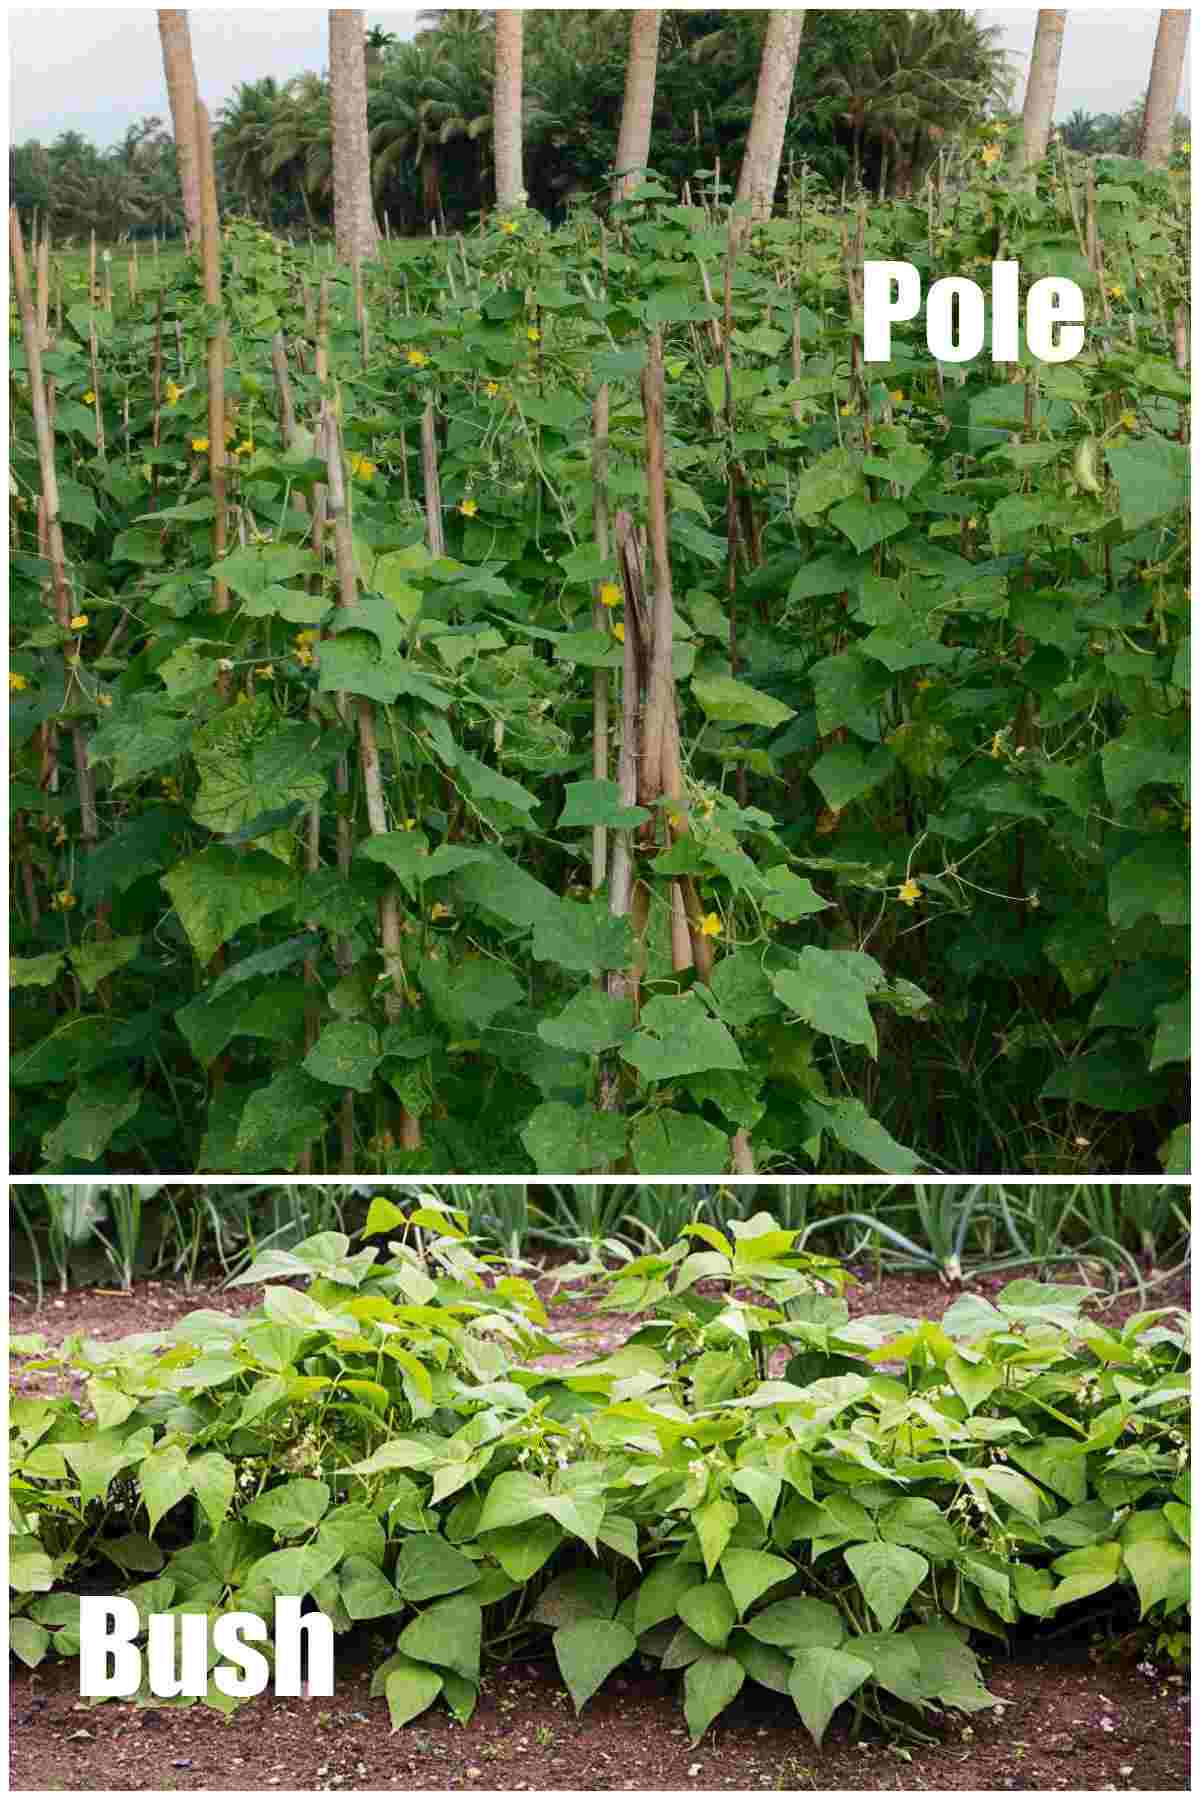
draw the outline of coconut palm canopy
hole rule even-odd
[[[1007,97],[1010,74],[993,36],[963,9],[809,12],[783,152],[783,168],[801,163],[832,184],[855,179],[902,194],[920,179],[946,136],[972,127]],[[379,28],[368,34],[365,49],[373,193],[377,209],[401,233],[464,224],[492,203],[493,22],[491,13],[465,8],[421,13],[416,37],[406,42]],[[531,11],[525,18],[523,156],[529,202],[553,219],[573,196],[605,189],[616,155],[628,46],[629,14],[617,9]],[[663,14],[650,165],[674,186],[703,169],[736,171],[749,129],[766,13],[687,10]],[[216,142],[224,204],[275,225],[328,223],[333,197],[328,81],[313,72],[298,72],[291,81],[243,81],[220,111]],[[60,232],[86,231],[98,219],[108,235],[162,228],[170,216],[171,143],[154,138],[135,166],[121,150],[100,153],[75,134],[65,134],[51,146],[23,145],[11,152],[12,192],[20,208],[46,210]]]

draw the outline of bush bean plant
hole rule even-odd
[[[225,226],[219,305],[207,301],[193,260],[151,292],[45,290],[40,367],[51,387],[62,566],[42,515],[25,338],[12,345],[13,1157],[27,1171],[715,1173],[763,1170],[1181,1171],[1187,1168],[1187,178],[1122,160],[1047,162],[1036,185],[999,179],[980,153],[955,191],[932,182],[921,200],[842,210],[797,172],[786,215],[750,227],[710,171],[681,197],[652,180],[605,216],[583,205],[554,232],[528,210],[454,239],[397,241],[357,276],[242,221]],[[897,331],[891,364],[861,362],[861,260],[881,256],[984,280],[996,255],[1082,284],[1089,341],[1073,363],[937,366],[916,328]]]
[[[143,1613],[246,1610],[271,1618],[275,1593],[310,1594],[342,1633],[368,1623],[379,1649],[373,1684],[398,1728],[436,1703],[469,1721],[483,1672],[508,1655],[552,1654],[578,1710],[614,1671],[633,1661],[678,1676],[694,1742],[750,1682],[790,1699],[818,1744],[836,1710],[918,1734],[941,1715],[992,1705],[978,1665],[980,1650],[1099,1611],[1179,1648],[1189,1615],[1189,1351],[1187,1314],[1150,1310],[1111,1330],[1080,1313],[1082,1289],[1015,1280],[990,1300],[964,1293],[939,1322],[887,1315],[849,1319],[840,1264],[804,1253],[766,1212],[721,1228],[696,1222],[669,1248],[630,1260],[610,1277],[609,1305],[639,1319],[623,1348],[585,1364],[533,1366],[559,1351],[533,1288],[472,1252],[461,1212],[430,1196],[406,1212],[382,1197],[372,1203],[360,1249],[334,1231],[265,1255],[238,1280],[265,1284],[262,1306],[243,1316],[197,1310],[171,1329],[104,1342],[73,1336],[56,1352],[31,1337],[13,1342],[26,1367],[83,1379],[85,1399],[14,1397],[10,1411],[12,1649],[28,1664],[77,1653],[78,1588],[125,1589]],[[207,1703],[226,1710],[237,1704],[211,1686]]]

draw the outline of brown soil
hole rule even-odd
[[[998,1707],[971,1717],[925,1721],[942,1739],[936,1746],[890,1745],[869,1737],[854,1745],[839,1718],[818,1751],[789,1708],[762,1689],[743,1694],[696,1749],[689,1747],[675,1676],[626,1674],[609,1680],[577,1719],[553,1664],[522,1662],[488,1674],[475,1716],[465,1729],[437,1709],[392,1735],[383,1699],[369,1700],[370,1669],[392,1645],[377,1632],[339,1643],[337,1696],[332,1700],[286,1701],[260,1695],[228,1720],[205,1707],[80,1701],[75,1663],[12,1665],[10,1783],[15,1791],[500,1790],[550,1791],[831,1790],[856,1791],[1074,1790],[1185,1791],[1190,1783],[1190,1723],[1187,1679],[1115,1649],[1111,1657],[1063,1641],[985,1656],[985,1679]],[[35,1303],[30,1294],[13,1295],[11,1329],[59,1342],[72,1331],[107,1339],[165,1327],[200,1306],[241,1312],[259,1303],[261,1289],[144,1281],[127,1295],[96,1287]],[[571,1361],[585,1360],[620,1344],[633,1326],[630,1318],[597,1312],[577,1290],[564,1293],[545,1279],[539,1285]],[[959,1291],[922,1276],[885,1277],[876,1287],[861,1268],[862,1286],[847,1290],[852,1314],[887,1312],[938,1318]],[[1188,1305],[1188,1283],[1182,1274],[1152,1292],[1148,1305]],[[54,1391],[53,1377],[13,1372],[14,1392]],[[1098,1312],[1114,1324],[1139,1308],[1136,1293]],[[970,1283],[988,1295],[1029,1269]]]

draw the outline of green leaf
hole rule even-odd
[[[684,1680],[685,1702],[685,1716],[693,1747],[699,1742],[714,1720],[736,1697],[744,1683],[746,1671],[737,1657],[723,1654],[708,1654],[697,1659],[687,1668]]]
[[[244,1516],[251,1522],[264,1525],[278,1536],[300,1536],[312,1529],[324,1516],[330,1504],[331,1490],[324,1482],[309,1478],[296,1478],[279,1487],[268,1490],[247,1508]]]
[[[795,1655],[789,1687],[798,1712],[819,1749],[825,1732],[837,1707],[852,1696],[873,1673],[871,1662],[836,1649],[822,1647],[802,1650]]]
[[[853,1655],[868,1662],[878,1685],[906,1703],[920,1708],[924,1696],[920,1655],[916,1645],[905,1636],[891,1633],[874,1633],[857,1635],[853,1641]]]
[[[395,1664],[385,1678],[385,1691],[393,1732],[426,1710],[443,1689],[443,1676],[433,1669],[416,1661],[397,1655],[390,1660]]]
[[[831,904],[819,895],[808,878],[799,877],[781,864],[762,872],[768,890],[761,899],[762,910],[789,923],[824,910]],[[719,968],[732,959],[725,958]],[[721,1005],[722,1017],[728,1016]]]
[[[319,691],[323,693],[345,692],[390,705],[402,696],[411,697],[444,710],[449,705],[450,695],[441,685],[413,670],[407,660],[395,653],[383,650],[376,637],[367,631],[351,629],[322,642],[320,659]]]
[[[745,1066],[740,1052],[727,1029],[707,1013],[696,995],[689,993],[675,998],[657,997],[643,1005],[640,1029],[622,1049],[622,1058],[638,1070],[646,1080],[667,1080],[710,1069],[741,1069]]]
[[[652,815],[645,807],[621,804],[619,785],[613,780],[592,780],[575,781],[566,785],[564,806],[558,822],[559,828],[583,828],[598,826],[629,830],[646,821]]]
[[[628,919],[611,917],[603,898],[587,902],[561,900],[534,922],[532,954],[536,960],[551,963],[574,972],[595,975],[609,969],[625,969],[631,958],[631,934]]]
[[[1117,1580],[1122,1558],[1122,1546],[1113,1539],[1068,1552],[1051,1563],[1051,1569],[1063,1579],[1054,1592],[1053,1599],[1056,1608],[1109,1587]]]
[[[697,1116],[682,1114],[670,1107],[639,1117],[631,1133],[631,1149],[636,1170],[645,1176],[723,1174],[729,1169],[730,1141],[725,1133]]]
[[[611,1619],[617,1609],[617,1595],[614,1583],[604,1571],[596,1568],[579,1568],[559,1576],[542,1591],[530,1616],[538,1622],[555,1627],[572,1625],[584,1620]]]
[[[1172,834],[1152,837],[1110,868],[1108,882],[1109,917],[1114,927],[1121,929],[1135,925],[1144,915],[1155,916],[1168,925],[1187,924],[1189,916],[1189,881],[1187,848],[1181,836]]]
[[[1135,531],[1157,519],[1183,511],[1188,502],[1189,456],[1185,446],[1148,434],[1126,447],[1108,446],[1104,453],[1119,487],[1122,524],[1127,531]]]
[[[341,1020],[327,1024],[301,1066],[317,1080],[342,1088],[350,1088],[361,1093],[369,1092],[381,1057],[379,1034],[372,1025],[360,1020]]]
[[[523,998],[523,987],[504,964],[479,957],[450,968],[426,960],[419,966],[418,977],[436,1015],[456,1039],[475,1039],[492,1020]]]
[[[220,1452],[212,1451],[191,1457],[188,1466],[190,1484],[214,1532],[218,1530],[230,1512],[237,1484],[237,1472],[234,1464]]]
[[[339,1571],[339,1589],[342,1602],[351,1619],[357,1621],[381,1617],[401,1610],[404,1603],[400,1596],[375,1564],[364,1556],[352,1554],[346,1557]]]
[[[474,1584],[479,1579],[480,1567],[438,1535],[430,1533],[412,1533],[402,1539],[395,1572],[396,1585],[406,1601],[414,1604],[459,1591]]]
[[[721,1580],[710,1580],[688,1590],[678,1601],[678,1614],[691,1630],[707,1644],[717,1649],[723,1648],[738,1617],[738,1612],[728,1587]]]
[[[875,985],[853,952],[826,951],[807,944],[799,953],[799,967],[771,975],[771,985],[778,999],[792,1012],[819,1031],[848,1042],[864,1045],[873,1057],[877,1054],[877,1033],[867,1005],[867,995]]]
[[[791,1651],[820,1648],[836,1648],[847,1636],[841,1613],[829,1603],[806,1597],[779,1600],[745,1622],[745,1629],[755,1640]]]
[[[881,745],[868,750],[855,743],[846,743],[825,751],[810,771],[811,778],[830,808],[839,811],[876,787],[890,775],[896,766],[896,760],[891,751]]]
[[[906,509],[894,500],[884,499],[872,503],[861,497],[853,497],[834,507],[828,514],[828,521],[848,537],[858,552],[862,553],[906,529],[909,521]]]
[[[82,1081],[69,1098],[65,1114],[54,1129],[46,1133],[43,1142],[43,1153],[49,1168],[60,1168],[73,1161],[97,1162],[104,1154],[114,1134],[138,1112],[142,1098],[141,1089],[130,1089],[130,1072],[121,1071],[93,1076]]]
[[[59,951],[27,958],[10,957],[10,990],[38,986],[53,986],[56,982],[66,959],[66,953]]]
[[[889,1631],[917,1588],[929,1572],[929,1564],[924,1557],[914,1551],[892,1543],[875,1542],[851,1545],[843,1551],[844,1558],[855,1577],[866,1601],[884,1631]]]
[[[794,710],[748,684],[729,676],[707,675],[692,679],[692,693],[709,719],[725,724],[762,726],[772,728],[795,716]]]
[[[693,1521],[708,1576],[712,1577],[716,1570],[738,1520],[738,1509],[733,1503],[722,1498],[715,1498],[693,1512]]]
[[[728,1547],[721,1557],[720,1572],[735,1603],[739,1617],[743,1616],[754,1602],[771,1587],[795,1575],[794,1565],[785,1559],[762,1551]]]
[[[238,931],[287,905],[295,893],[295,877],[273,857],[261,852],[239,852],[213,846],[177,864],[162,880],[199,961],[207,964],[220,946],[233,938]]]
[[[585,988],[575,995],[557,1016],[538,1022],[538,1036],[553,1047],[588,1055],[592,1055],[626,1044],[635,1029],[633,1001],[629,999],[617,998],[594,988]]]
[[[296,804],[306,808],[320,800],[326,790],[328,755],[319,749],[320,726],[295,720],[280,723],[272,699],[264,695],[246,704],[229,707],[197,733],[192,747],[201,785],[192,809],[195,820],[214,833],[233,833],[261,815]]]
[[[602,1112],[589,1104],[572,1105],[564,1101],[546,1101],[533,1111],[519,1135],[540,1175],[565,1175],[603,1171],[625,1154],[627,1126],[622,1114],[614,1112]]]
[[[17,1617],[10,1620],[9,1633],[9,1647],[27,1667],[36,1668],[42,1660],[51,1644],[51,1635],[45,1628],[28,1618]]]
[[[478,1683],[482,1629],[482,1613],[478,1602],[466,1595],[456,1595],[430,1606],[405,1628],[398,1641],[399,1652],[417,1659],[450,1668],[468,1680]]]
[[[590,1618],[560,1627],[553,1635],[553,1645],[559,1669],[571,1695],[577,1714],[610,1674],[628,1660],[637,1649],[637,1639],[627,1627],[609,1619]]]
[[[228,1172],[268,1171],[291,1172],[305,1149],[321,1133],[333,1095],[301,1067],[281,1069],[265,1086],[254,1091],[247,1099],[238,1124],[235,1139],[235,1167]]]
[[[677,1615],[679,1603],[683,1596],[703,1579],[696,1564],[664,1561],[656,1564],[649,1572],[636,1592],[633,1624],[639,1638],[657,1625]]]
[[[94,994],[100,982],[131,962],[139,953],[142,941],[141,934],[92,940],[73,949],[71,953],[72,965],[84,990]]]
[[[184,1450],[179,1445],[171,1444],[153,1452],[141,1462],[138,1472],[142,1498],[148,1512],[150,1533],[154,1532],[164,1515],[192,1490],[192,1476]]]
[[[934,1502],[918,1497],[905,1497],[891,1503],[878,1514],[878,1525],[881,1537],[887,1542],[903,1545],[932,1557],[944,1559],[953,1557],[961,1547],[957,1536],[942,1510]]]
[[[824,453],[796,478],[792,487],[793,509],[798,517],[807,520],[815,520],[837,501],[863,493],[864,482],[857,454],[838,446]]]
[[[1171,1539],[1149,1537],[1123,1545],[1124,1562],[1137,1587],[1141,1619],[1159,1602],[1164,1602],[1164,1613],[1170,1613],[1177,1607],[1188,1607],[1190,1595],[1190,1553],[1183,1545]],[[1061,1604],[1061,1589],[1055,1593],[1055,1600]]]
[[[778,1012],[778,1005],[758,953],[747,949],[734,951],[716,963],[708,988],[726,1025],[740,1027],[753,1023],[756,1019]],[[764,900],[764,906],[773,911],[768,902]],[[789,890],[782,888],[785,899]]]

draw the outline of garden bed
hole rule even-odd
[[[1012,1654],[981,1644],[994,1709],[941,1721],[938,1745],[887,1746],[868,1730],[859,1744],[850,1742],[848,1717],[838,1717],[817,1751],[787,1702],[753,1685],[694,1749],[678,1708],[676,1676],[624,1672],[606,1684],[577,1719],[553,1661],[520,1661],[484,1678],[477,1711],[465,1729],[437,1708],[392,1736],[384,1699],[369,1699],[370,1669],[384,1636],[379,1624],[361,1627],[338,1645],[338,1692],[332,1701],[256,1698],[227,1720],[205,1707],[81,1702],[75,1662],[47,1663],[34,1672],[16,1664],[11,1683],[11,1785],[15,1790],[242,1791],[259,1789],[612,1790],[746,1789],[861,1790],[1187,1789],[1190,1745],[1187,1678],[1120,1645],[1089,1645],[1084,1634],[1017,1639]],[[240,1313],[259,1303],[261,1289],[145,1281],[126,1294],[95,1287],[35,1303],[17,1294],[10,1310],[16,1332],[38,1331],[55,1344],[74,1331],[106,1339],[167,1326],[202,1306]],[[630,1318],[601,1311],[544,1277],[537,1286],[549,1305],[551,1330],[572,1344],[566,1355],[583,1360],[617,1347],[633,1327]],[[887,1312],[939,1318],[958,1291],[926,1276],[887,1276],[876,1286],[862,1268],[863,1286],[846,1290],[852,1315]],[[1155,1306],[1187,1304],[1187,1279],[1180,1275],[1151,1294]],[[1139,1309],[1136,1295],[1110,1305],[1103,1317],[1114,1324]],[[51,1380],[17,1374],[17,1392],[53,1391]],[[985,1295],[1024,1270],[970,1284]]]

